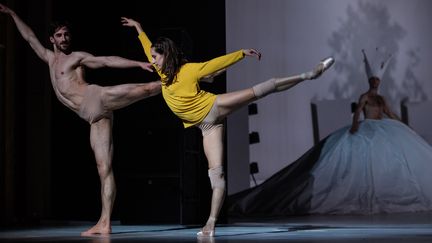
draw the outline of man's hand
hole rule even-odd
[[[11,9],[0,3],[0,12],[7,14],[13,14],[13,11]]]
[[[350,130],[348,131],[352,134],[353,134],[357,132],[358,130],[358,126],[352,126]]]
[[[150,72],[153,72],[154,71],[153,68],[152,64],[147,62],[139,62],[139,65],[141,68]]]

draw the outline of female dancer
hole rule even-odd
[[[203,77],[219,71],[233,64],[247,56],[255,57],[260,59],[261,54],[253,49],[244,49],[201,63],[189,63],[182,55],[180,50],[173,41],[167,38],[159,38],[156,42],[152,43],[147,36],[138,22],[130,18],[122,17],[122,25],[135,28],[148,60],[153,64],[162,81],[162,92],[164,99],[169,107],[183,122],[185,128],[193,126],[197,126],[202,130],[204,151],[208,161],[210,182],[213,190],[211,204],[211,212],[206,224],[197,236],[214,236],[215,223],[224,199],[225,191],[225,181],[223,167],[223,119],[229,114],[247,104],[274,92],[286,90],[305,80],[317,78],[335,62],[333,58],[324,59],[313,71],[290,77],[272,79],[243,90],[216,95],[199,89],[199,80]]]

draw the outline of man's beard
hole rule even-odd
[[[57,49],[61,50],[61,51],[65,52],[69,51],[70,45],[70,43],[61,43],[57,45]]]

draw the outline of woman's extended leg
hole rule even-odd
[[[234,111],[248,104],[253,101],[264,97],[269,94],[274,92],[278,92],[286,90],[298,84],[303,81],[317,78],[334,63],[334,59],[330,57],[331,58],[327,58],[320,62],[314,70],[297,75],[281,78],[273,78],[266,81],[258,84],[250,88],[242,90],[218,95],[217,101],[219,114],[219,120],[222,119]]]
[[[253,89],[255,94],[257,98],[261,98],[271,93],[276,92],[283,91],[288,89],[303,81],[308,80],[316,79],[334,63],[334,59],[331,57],[329,57],[324,59],[318,64],[314,70],[297,75],[283,78],[274,78],[254,86]]]

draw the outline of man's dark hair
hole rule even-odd
[[[49,36],[53,36],[55,32],[59,30],[60,28],[65,27],[67,27],[71,32],[71,26],[69,22],[63,20],[59,21],[54,21],[50,23],[48,31]]]

